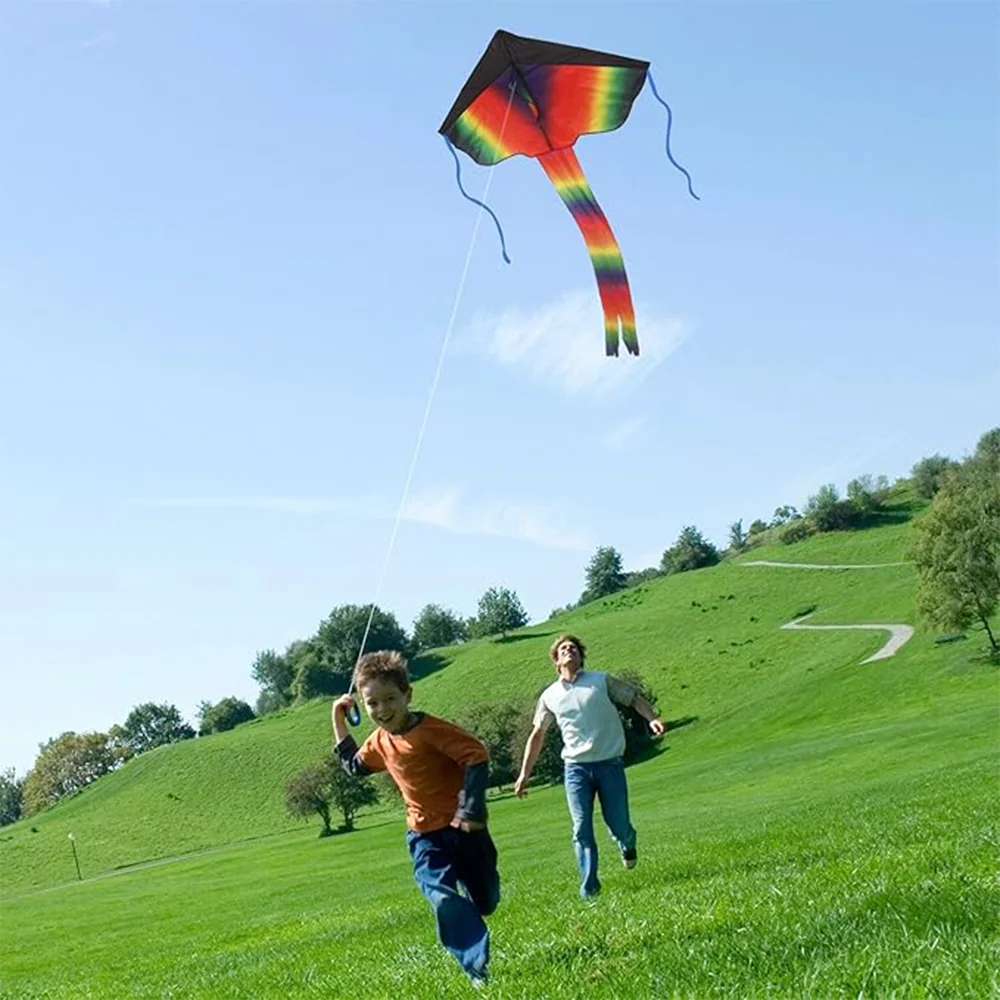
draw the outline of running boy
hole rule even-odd
[[[665,725],[656,715],[651,705],[630,685],[606,673],[584,670],[585,648],[578,637],[563,634],[551,647],[550,653],[559,677],[542,692],[536,707],[532,731],[526,743],[521,771],[514,787],[518,798],[526,796],[526,785],[540,751],[549,725],[555,720],[562,734],[566,797],[572,822],[574,848],[581,878],[580,895],[589,900],[601,891],[598,875],[598,849],[593,826],[594,796],[599,797],[604,820],[618,845],[626,868],[634,868],[637,862],[636,833],[630,821],[627,788],[624,766],[625,734],[614,703],[632,707],[650,722],[651,731],[659,737],[665,730]]]
[[[414,866],[414,878],[435,912],[439,941],[452,954],[477,988],[488,981],[489,933],[483,918],[495,910],[501,898],[496,849],[487,827],[486,790],[489,752],[472,734],[442,719],[409,709],[412,694],[406,662],[398,652],[374,652],[361,657],[355,673],[355,686],[376,728],[359,748],[347,728],[344,715],[353,706],[350,694],[340,698],[333,704],[332,719],[338,756],[345,771],[356,777],[387,770],[399,789],[406,807],[407,844]],[[460,893],[459,882],[468,894]]]

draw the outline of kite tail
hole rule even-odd
[[[654,97],[659,103],[665,107],[667,114],[666,151],[668,157],[670,161],[678,170],[684,174],[687,179],[689,192],[694,199],[700,200],[693,190],[691,179],[688,171],[679,164],[674,158],[670,149],[670,132],[672,121],[672,112],[666,101],[661,98],[657,90],[651,73],[647,71],[647,75]]]
[[[504,234],[499,221],[494,213],[486,204],[471,196],[466,192],[462,184],[461,177],[460,163],[455,150],[450,140],[445,135],[444,139],[455,160],[456,168],[456,179],[460,190],[465,198],[484,209],[493,219],[500,237],[503,258],[509,265],[511,262],[506,250]]]
[[[635,316],[630,289],[620,249],[608,222],[594,195],[572,148],[549,151],[539,156],[538,160],[581,230],[595,273],[604,316],[606,347],[606,356],[618,356],[620,336],[630,354],[639,355]]]

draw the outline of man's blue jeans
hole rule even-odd
[[[407,845],[413,861],[415,881],[435,912],[439,940],[470,976],[485,976],[489,957],[489,932],[483,918],[494,912],[500,900],[500,879],[497,869],[497,851],[488,830],[465,832],[449,827],[427,833],[407,832]]]
[[[630,822],[626,779],[623,758],[618,758],[588,763],[566,761],[564,768],[566,796],[572,822],[574,847],[581,879],[580,895],[587,898],[599,892],[601,887],[598,877],[598,851],[593,822],[595,795],[599,798],[604,821],[621,851],[636,848],[636,832]]]

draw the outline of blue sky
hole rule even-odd
[[[749,521],[861,473],[904,475],[917,458],[938,451],[960,457],[1000,416],[1000,168],[998,9],[986,3],[415,4],[115,3],[7,4],[0,13],[0,442],[0,663],[0,767],[29,768],[40,742],[65,730],[105,730],[141,701],[172,701],[191,719],[199,700],[257,696],[249,671],[255,651],[307,636],[335,605],[372,599],[476,219],[437,128],[495,28],[647,58],[674,115],[672,153],[691,172],[698,202],[664,155],[665,113],[646,89],[621,131],[582,139],[576,151],[622,247],[637,306],[642,357],[605,359],[597,290],[579,232],[537,164],[521,158],[496,168],[490,192],[513,263],[504,264],[492,222],[484,217],[380,601],[407,627],[428,601],[470,614],[489,585],[514,587],[534,620],[578,596],[593,548],[616,545],[630,569],[652,564],[689,522],[722,544],[732,520]],[[464,160],[463,181],[478,196],[487,173]]]

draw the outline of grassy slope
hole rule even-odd
[[[994,990],[996,732],[997,672],[971,660],[971,642],[938,648],[923,630],[892,660],[860,665],[885,639],[880,633],[788,633],[778,627],[812,603],[816,623],[913,620],[914,573],[910,567],[839,573],[729,565],[658,581],[530,630],[507,643],[479,643],[449,652],[449,666],[418,683],[419,706],[449,715],[468,698],[528,697],[551,676],[545,654],[556,628],[583,634],[596,667],[637,667],[658,692],[665,717],[697,720],[667,736],[662,754],[628,772],[643,861],[635,874],[616,869],[601,832],[607,894],[594,911],[579,907],[561,788],[495,802],[491,824],[501,852],[506,901],[493,919],[496,997],[691,995],[987,996]],[[45,815],[3,832],[3,980],[12,997],[301,995],[442,997],[469,995],[438,945],[424,904],[413,888],[397,816],[369,816],[357,835],[317,841],[315,823],[257,842],[231,844],[237,838],[290,830],[280,808],[280,778],[329,746],[328,706],[316,704],[213,738],[160,750]],[[860,534],[821,538],[750,557],[845,563],[904,559],[905,525]],[[29,886],[63,882],[72,871],[64,834],[72,827],[80,839],[86,871],[200,845],[231,843],[219,852],[113,878],[21,895]]]
[[[527,706],[533,693],[551,678],[546,651],[556,631],[571,630],[583,634],[594,666],[615,670],[627,667],[640,671],[660,696],[662,713],[671,720],[696,717],[698,723],[678,731],[667,743],[741,747],[758,726],[761,712],[780,715],[792,729],[813,718],[838,726],[833,699],[850,705],[860,685],[866,688],[877,716],[884,700],[890,715],[925,698],[924,690],[894,669],[867,670],[832,686],[822,669],[825,664],[862,660],[884,641],[882,633],[788,634],[777,629],[805,606],[818,605],[813,622],[913,621],[913,572],[908,566],[841,574],[730,565],[652,582],[498,642],[480,642],[444,651],[445,668],[418,682],[416,704],[432,712],[451,715],[471,700],[519,699]],[[64,882],[76,876],[66,834],[74,832],[86,876],[147,860],[300,829],[303,824],[283,812],[282,787],[285,777],[327,751],[330,745],[329,703],[318,702],[250,723],[232,731],[146,753],[50,811],[0,831],[3,894]],[[891,562],[904,559],[908,524],[851,534],[818,537],[797,545],[755,550],[749,557],[821,562]],[[910,647],[925,648],[930,638],[919,632]]]

